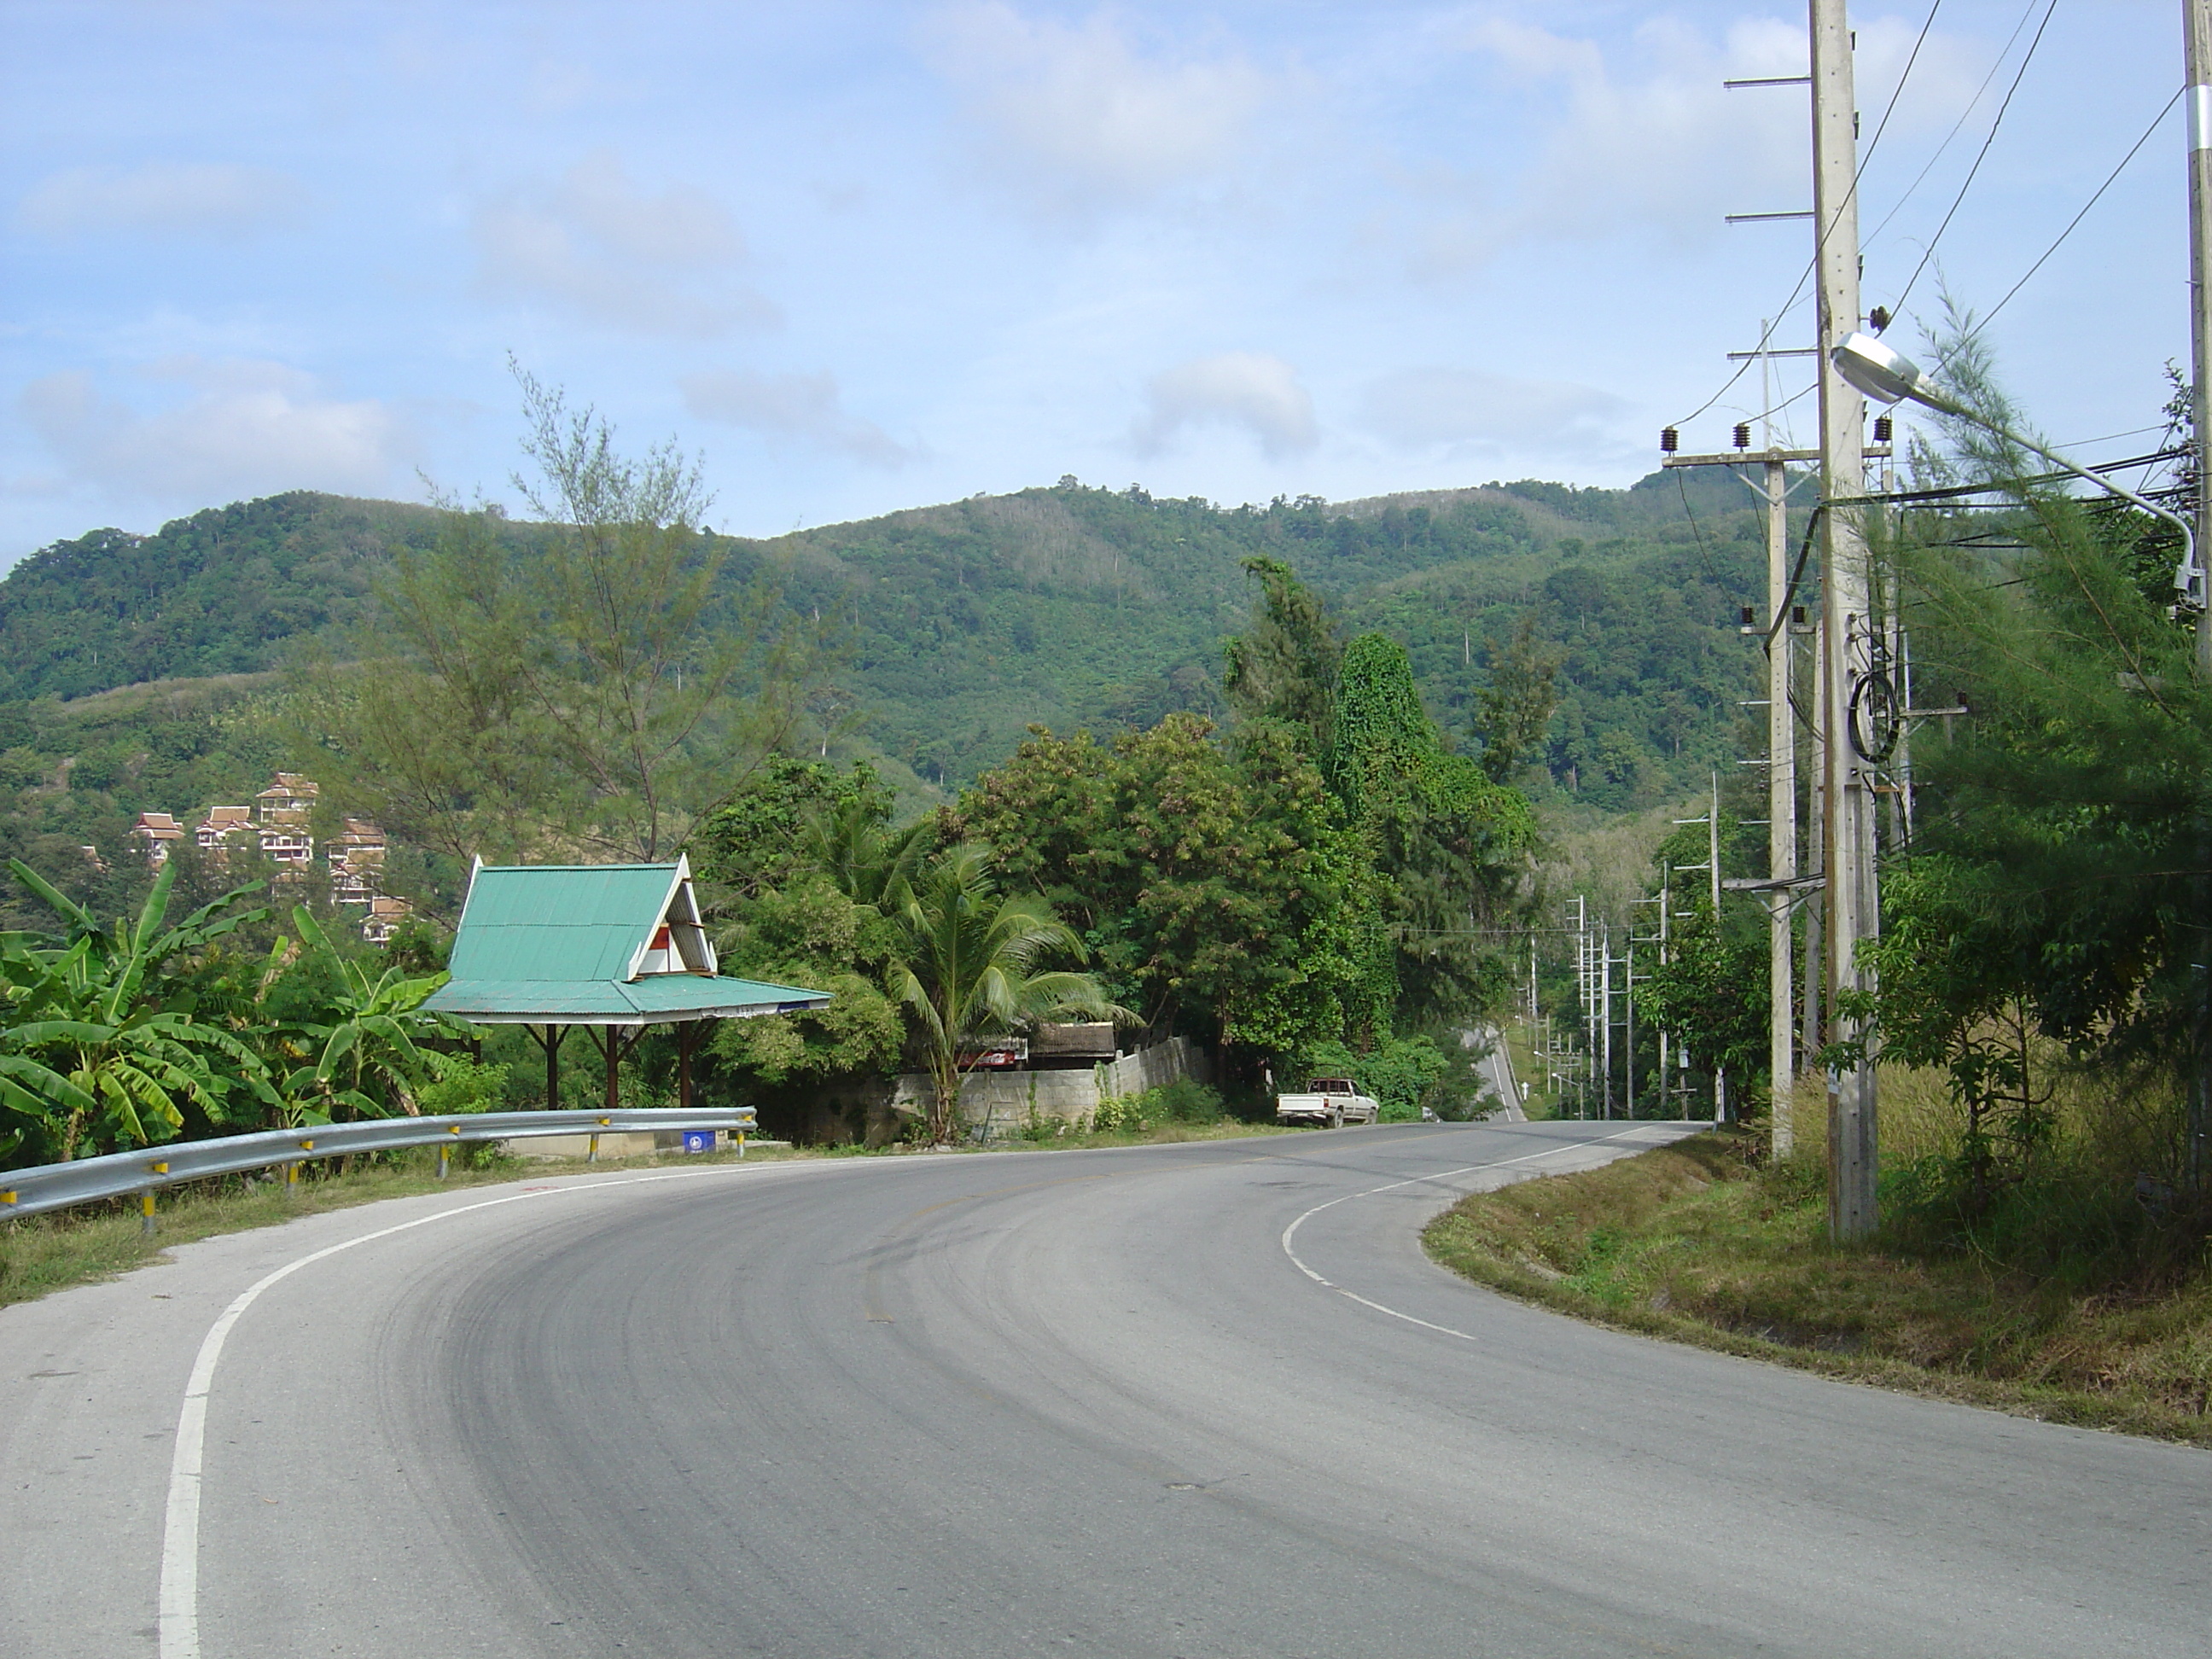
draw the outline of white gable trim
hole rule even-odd
[[[653,923],[634,951],[623,978],[633,981],[647,974],[692,973],[712,975],[719,973],[719,961],[697,905],[687,854],[679,854],[669,885]],[[653,945],[664,927],[671,932],[667,949],[657,951]]]

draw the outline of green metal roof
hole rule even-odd
[[[482,866],[475,872],[450,957],[449,969],[456,981],[618,981],[627,976],[635,953],[656,927],[679,878],[679,866],[672,863],[586,866]]]
[[[825,1006],[828,994],[698,972],[629,974],[690,876],[687,862],[565,866],[477,866],[449,957],[450,981],[428,1000],[431,1008],[482,1023],[630,1024],[785,1012]]]

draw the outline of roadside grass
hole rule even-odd
[[[379,1201],[550,1176],[668,1166],[693,1167],[738,1161],[734,1152],[601,1159],[531,1158],[487,1151],[453,1160],[447,1180],[436,1179],[434,1151],[419,1148],[356,1158],[343,1175],[315,1164],[289,1189],[281,1180],[229,1176],[163,1189],[158,1199],[157,1232],[145,1236],[135,1200],[87,1206],[0,1223],[0,1307],[35,1299],[71,1286],[112,1279],[161,1258],[167,1249],[206,1237],[283,1224],[298,1218]],[[1227,1120],[1212,1124],[1168,1123],[1032,1141],[1015,1139],[951,1150],[968,1152],[1127,1146],[1304,1132]],[[806,1147],[762,1146],[757,1141],[749,1146],[744,1162],[908,1155],[922,1150],[905,1144],[875,1149],[852,1145]]]
[[[1593,1170],[1534,1180],[1463,1200],[1430,1225],[1424,1240],[1433,1259],[1472,1279],[1519,1297],[1606,1324],[1856,1381],[2077,1425],[2212,1445],[2212,1275],[2203,1271],[2164,1289],[2075,1293],[2047,1275],[2008,1270],[1973,1254],[1907,1252],[1888,1240],[1870,1248],[1838,1248],[1827,1242],[1824,1168],[1810,1156],[1762,1169],[1753,1134],[1735,1128],[1707,1133]]]

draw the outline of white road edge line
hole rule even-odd
[[[228,1338],[240,1317],[264,1292],[301,1269],[355,1247],[460,1215],[522,1200],[666,1180],[740,1172],[732,1168],[641,1173],[559,1187],[547,1187],[464,1205],[361,1235],[304,1255],[264,1276],[236,1297],[216,1319],[204,1340],[189,1376],[179,1412],[167,1500],[158,1595],[158,1650],[161,1659],[200,1659],[197,1602],[200,1508],[206,1414],[214,1374]]]
[[[1291,1261],[1312,1281],[1365,1307],[1418,1327],[1471,1342],[1480,1340],[1467,1333],[1434,1323],[1380,1304],[1329,1281],[1300,1258],[1293,1247],[1293,1237],[1305,1220],[1328,1209],[1352,1200],[1424,1182],[1442,1181],[1480,1170],[1501,1168],[1607,1143],[1651,1126],[1646,1122],[1613,1134],[1548,1148],[1543,1152],[1407,1178],[1343,1195],[1314,1206],[1291,1221],[1280,1236],[1281,1247]]]

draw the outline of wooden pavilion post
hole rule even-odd
[[[678,1107],[688,1110],[692,1105],[691,1059],[700,1021],[685,1021],[678,1027]]]
[[[570,1028],[554,1024],[549,1022],[541,1028],[533,1028],[526,1024],[523,1028],[544,1049],[546,1060],[546,1110],[559,1110],[560,1082],[559,1050]],[[477,1047],[480,1062],[481,1046],[478,1042]]]

